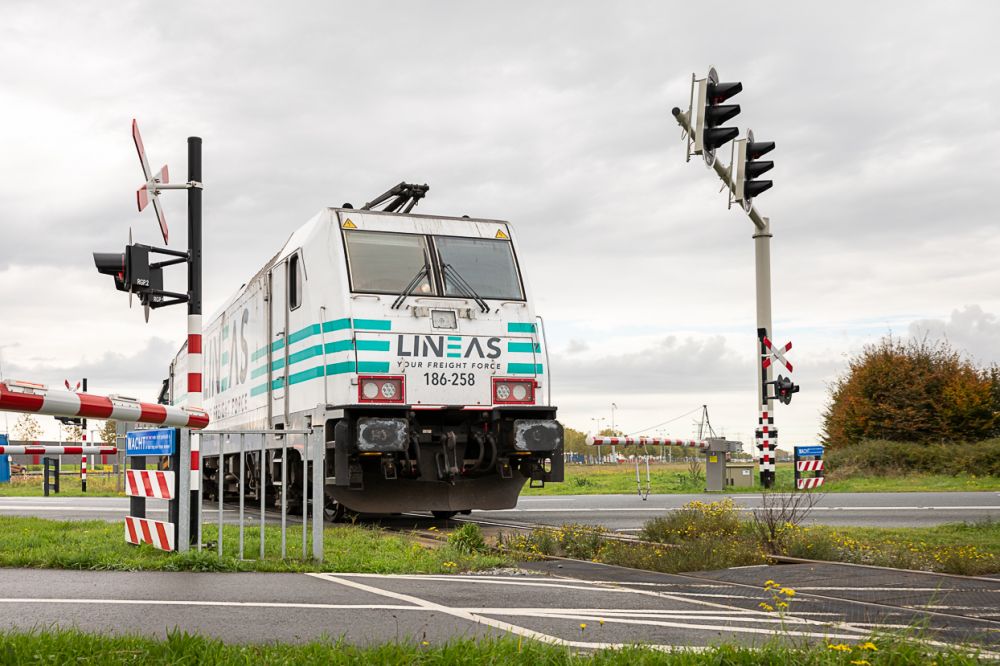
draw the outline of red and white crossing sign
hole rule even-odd
[[[134,497],[171,500],[175,498],[175,473],[170,471],[131,470],[126,470],[126,495]]]
[[[159,186],[169,183],[168,167],[164,165],[156,175],[151,171],[136,121],[133,118],[132,131],[133,138],[139,156],[146,183],[137,190],[137,205],[140,212],[152,201],[162,234],[164,242],[168,244],[168,228],[159,198],[160,190]]]
[[[780,349],[771,342],[765,335],[762,340],[763,344],[770,354],[785,366],[789,372],[793,372],[793,366],[784,356],[784,352],[790,351],[793,343],[789,342]],[[771,358],[765,356],[762,362],[763,369],[767,369],[772,363]]]
[[[175,551],[174,525],[170,523],[148,519],[126,516],[125,523],[125,536],[126,542],[136,545],[143,543],[149,544],[160,550],[169,551]]]

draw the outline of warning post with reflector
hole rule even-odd
[[[126,493],[130,498],[130,511],[125,521],[125,541],[135,545],[146,543],[158,549],[168,551],[176,550],[180,542],[179,527],[180,508],[177,470],[180,464],[180,456],[178,450],[179,428],[161,428],[126,432],[125,452],[131,466],[126,472]],[[146,519],[146,499],[166,500],[168,504],[168,521]],[[147,470],[147,455],[154,458],[167,457],[169,470]]]

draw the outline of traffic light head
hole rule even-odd
[[[793,393],[799,392],[800,387],[792,382],[791,377],[782,377],[780,374],[775,382],[775,397],[784,404],[788,405],[791,401]]]
[[[128,291],[125,281],[125,261],[126,255],[123,253],[99,253],[95,252],[93,255],[96,267],[99,273],[113,276],[116,289],[120,291]]]
[[[752,131],[748,130],[746,139],[737,143],[738,148],[737,154],[735,198],[743,203],[744,208],[748,211],[752,208],[752,199],[773,186],[772,180],[757,180],[758,177],[773,168],[775,162],[771,161],[760,160],[761,157],[775,148],[775,142],[761,142],[755,141]]]
[[[714,163],[716,149],[736,138],[739,132],[738,128],[720,126],[730,120],[740,113],[740,105],[723,103],[742,90],[742,84],[738,82],[720,83],[715,68],[710,68],[708,75],[699,85],[699,113],[695,136],[695,152],[701,152],[709,164]]]

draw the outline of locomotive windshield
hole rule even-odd
[[[465,297],[471,295],[489,299],[524,300],[520,279],[510,241],[466,237],[438,236],[356,230],[344,231],[353,291],[395,294],[404,293],[430,261],[433,265],[408,293],[415,295],[439,295]]]
[[[458,237],[433,237],[441,264],[453,267],[459,275],[457,279],[453,271],[442,271],[445,296],[461,296],[466,293],[461,282],[463,278],[481,298],[516,300],[522,300],[523,296],[510,242],[501,240]]]
[[[362,231],[345,232],[353,290],[359,292],[396,293],[403,291],[418,272],[424,268],[429,255],[426,237],[421,235]],[[435,295],[437,291],[427,273],[412,291],[415,294]]]

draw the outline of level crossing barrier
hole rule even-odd
[[[312,429],[263,429],[234,431],[224,430],[205,430],[194,433],[199,440],[202,471],[206,459],[218,458],[216,497],[217,540],[215,545],[219,558],[223,553],[224,498],[226,469],[225,458],[235,455],[239,466],[238,480],[239,514],[238,558],[244,559],[246,554],[245,530],[247,523],[246,505],[247,471],[247,455],[253,453],[259,454],[257,487],[259,540],[259,558],[264,560],[267,504],[267,452],[281,452],[280,475],[280,550],[282,559],[287,557],[289,451],[299,451],[302,463],[302,559],[309,558],[308,535],[311,524],[312,538],[312,559],[322,562],[323,552],[325,461],[325,445],[322,428]],[[203,490],[199,489],[198,498],[199,511],[203,511]],[[202,536],[198,534],[197,548],[203,549]],[[308,515],[311,504],[312,516]]]

